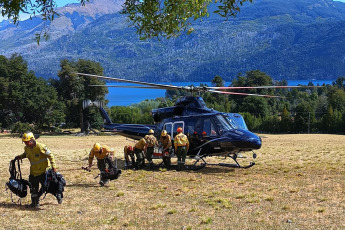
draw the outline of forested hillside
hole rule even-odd
[[[326,79],[333,80],[345,74],[345,4],[328,0],[258,0],[251,4],[245,4],[237,18],[226,20],[212,13],[208,19],[201,21],[196,21],[194,25],[195,31],[190,36],[184,35],[175,39],[165,40],[139,40],[133,28],[129,28],[124,16],[118,13],[103,13],[94,18],[83,16],[78,12],[78,8],[73,12],[63,15],[72,22],[74,29],[59,36],[55,33],[51,34],[56,38],[37,48],[34,43],[22,45],[12,38],[5,27],[0,26],[0,33],[4,36],[0,45],[0,52],[8,56],[12,52],[19,52],[28,62],[29,69],[34,70],[37,75],[45,78],[57,76],[60,60],[66,58],[70,60],[76,60],[80,58],[89,59],[99,62],[103,67],[106,75],[130,79],[150,81],[209,81],[217,74],[227,81],[234,79],[240,73],[258,69],[268,74],[274,79]],[[23,32],[23,36],[31,35]],[[37,23],[34,19],[31,23]]]
[[[81,127],[81,132],[87,132],[89,128],[101,129],[103,121],[96,107],[91,107],[83,110],[82,104],[85,99],[104,101],[108,91],[106,87],[93,87],[89,85],[106,84],[93,77],[80,77],[75,72],[86,72],[99,75],[103,74],[103,67],[98,63],[88,60],[81,60],[75,61],[61,60],[61,68],[58,72],[59,79],[47,81],[41,78],[37,78],[32,72],[28,71],[26,61],[20,56],[15,55],[8,59],[0,54],[0,129],[10,129],[14,132],[22,132],[28,130],[36,132],[51,131],[58,132],[61,127],[68,128]],[[345,134],[345,77],[339,77],[333,84],[316,88],[286,89],[254,89],[242,91],[248,93],[281,96],[277,98],[268,98],[249,96],[205,93],[201,95],[209,108],[228,113],[241,113],[244,117],[250,130],[258,132],[275,133],[328,133]],[[151,110],[160,107],[173,106],[176,100],[187,93],[186,91],[168,90],[165,98],[159,98],[151,101],[147,100],[135,105],[124,107],[117,106],[106,108],[113,122],[122,123],[153,124]],[[287,85],[287,80],[275,81],[267,74],[261,71],[255,70],[245,73],[232,81],[232,86],[242,86]],[[224,82],[219,75],[212,79],[213,86],[223,86]]]

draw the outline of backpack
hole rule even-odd
[[[10,163],[9,169],[10,177],[8,182],[6,182],[6,186],[11,190],[11,192],[15,194],[21,198],[23,198],[27,196],[27,187],[31,188],[31,186],[30,182],[24,179],[22,179],[19,160],[13,159],[15,160],[11,160]],[[18,169],[18,171],[17,171],[15,162],[17,161]]]
[[[154,147],[156,145],[156,141],[154,136],[147,135],[147,139],[146,140],[149,148],[150,147]]]
[[[105,159],[105,163],[108,164],[108,168],[103,172],[101,174],[101,178],[112,180],[116,179],[120,176],[121,172],[121,170],[117,168],[116,164],[109,158],[107,156]]]
[[[64,187],[66,184],[66,182],[63,176],[63,175],[58,172],[54,172],[52,169],[48,169],[46,172],[46,179],[43,186],[42,187],[42,193],[46,193],[44,194],[50,193],[56,197],[58,195],[56,194],[61,194],[61,198],[63,198]]]

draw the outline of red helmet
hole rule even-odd
[[[205,130],[204,132],[203,130],[202,135],[205,136],[206,134]]]
[[[132,146],[128,146],[127,148],[127,152],[128,151],[132,152],[133,151],[133,147]]]
[[[182,127],[178,127],[177,132],[177,133],[181,133],[183,131]]]
[[[198,134],[197,131],[194,131],[193,135],[194,134]]]

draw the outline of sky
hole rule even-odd
[[[67,5],[65,4],[76,3],[80,3],[80,1],[76,0],[56,0],[55,2],[59,8],[60,7]],[[21,20],[25,20],[26,19],[30,17],[23,14],[21,16]],[[5,19],[8,19],[3,17],[2,17],[0,13],[0,22]]]

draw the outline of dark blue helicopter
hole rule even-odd
[[[181,98],[171,107],[160,108],[152,110],[152,113],[155,125],[127,124],[121,124],[113,123],[104,109],[101,102],[92,102],[86,99],[83,104],[84,108],[93,105],[98,107],[104,120],[103,128],[107,131],[119,133],[121,135],[137,140],[147,135],[149,130],[153,129],[158,136],[162,130],[166,130],[173,140],[177,132],[177,127],[182,127],[184,132],[189,138],[190,146],[187,154],[196,160],[191,167],[193,169],[198,169],[210,164],[205,161],[206,157],[211,156],[222,156],[229,157],[234,160],[235,164],[221,163],[216,165],[239,168],[250,168],[256,164],[250,161],[249,165],[243,166],[237,161],[242,152],[252,152],[253,160],[257,156],[254,150],[260,149],[262,144],[261,138],[248,129],[242,115],[235,113],[224,113],[208,108],[201,97],[187,96]],[[102,79],[145,85],[146,86],[109,86],[113,87],[147,88],[154,89],[178,89],[187,90],[192,92],[199,91],[207,91],[217,93],[243,95],[261,96],[268,97],[277,97],[270,95],[264,95],[240,93],[220,90],[236,89],[259,88],[297,88],[302,86],[272,86],[250,87],[209,87],[205,86],[199,87],[193,87],[166,85],[135,81],[81,73],[77,75],[88,77],[96,77]],[[103,85],[93,85],[96,86],[105,86]]]
[[[138,140],[148,134],[149,129],[153,129],[156,134],[160,134],[162,130],[166,130],[172,138],[177,134],[177,128],[182,127],[189,139],[190,145],[188,155],[196,158],[192,168],[195,169],[208,165],[205,159],[208,156],[228,156],[234,160],[236,164],[226,164],[222,163],[218,165],[224,166],[242,168],[248,168],[256,164],[252,162],[247,166],[242,166],[237,162],[237,157],[240,152],[257,150],[261,148],[261,138],[247,129],[243,118],[240,114],[232,113],[223,113],[207,108],[202,98],[198,97],[187,96],[179,99],[175,106],[171,107],[156,109],[152,110],[153,118],[157,125],[123,124],[113,123],[104,109],[102,103],[85,100],[82,107],[86,108],[93,105],[98,107],[105,122],[103,128],[109,132],[115,132],[132,139]],[[253,157],[256,158],[256,155],[253,151]],[[203,162],[199,165],[199,161]]]

